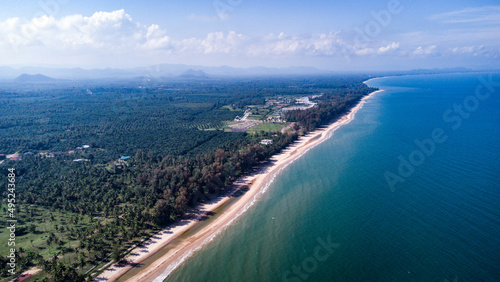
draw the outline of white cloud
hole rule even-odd
[[[3,37],[11,38],[10,43],[14,48],[18,48],[35,45],[49,48],[55,50],[80,47],[83,48],[104,48],[119,49],[129,46],[138,40],[145,40],[145,35],[143,29],[140,24],[134,22],[131,17],[122,10],[110,12],[96,12],[91,17],[86,17],[79,15],[66,16],[58,20],[50,16],[43,16],[24,22],[16,18],[8,19],[4,22],[0,23],[0,34]]]
[[[147,28],[147,32],[145,36],[146,40],[146,42],[140,45],[146,49],[168,49],[173,46],[172,45],[170,38],[166,35],[166,31],[162,30],[161,30],[159,26],[155,24],[152,25]]]
[[[473,56],[475,57],[480,56],[484,58],[497,58],[500,53],[500,49],[496,47],[490,46],[486,47],[485,45],[481,45],[477,46],[473,45],[471,46],[465,46],[449,48],[446,50],[446,54],[454,56]]]
[[[436,45],[432,45],[424,48],[421,46],[417,47],[413,53],[411,54],[416,55],[430,55],[435,53],[437,48],[437,46]]]
[[[285,56],[294,55],[317,56],[329,56],[337,54],[341,55],[343,49],[347,48],[347,44],[343,41],[338,32],[334,33],[296,36],[285,35],[283,32],[278,35],[270,34],[260,39],[256,39],[253,43],[249,45],[248,54],[255,55],[268,55]]]
[[[80,62],[106,63],[121,62],[125,56],[130,61],[134,60],[144,64],[173,58],[177,60],[199,58],[221,58],[233,61],[236,55],[240,61],[243,58],[248,61],[276,59],[291,62],[298,58],[304,61],[321,60],[325,57],[343,59],[347,57],[380,56],[414,57],[437,54],[437,45],[441,46],[439,54],[458,56],[462,55],[485,56],[495,57],[499,52],[497,44],[479,41],[489,47],[461,45],[462,40],[448,40],[448,44],[443,44],[443,39],[430,38],[423,32],[397,36],[396,41],[374,40],[363,46],[354,45],[349,33],[336,32],[313,34],[292,35],[282,32],[253,37],[231,30],[210,32],[203,36],[183,38],[172,38],[164,28],[156,24],[147,26],[139,23],[123,10],[109,12],[97,12],[90,16],[78,15],[66,16],[58,19],[51,16],[43,16],[27,20],[16,18],[9,18],[0,23],[0,53],[13,55],[4,55],[4,62],[15,62],[14,58],[28,62],[40,59],[39,63],[53,62],[69,58],[80,57]],[[191,20],[213,20],[208,18],[201,18],[191,14]],[[421,42],[427,42],[427,46],[420,46]]]
[[[235,31],[231,31],[227,33],[221,32],[211,32],[203,39],[191,38],[182,40],[176,43],[177,51],[184,53],[188,52],[189,53],[216,54],[214,53],[229,54],[235,54],[241,52],[242,44],[246,41],[246,37],[244,35],[236,33]]]
[[[336,54],[341,54],[341,49],[345,44],[337,33],[322,34],[314,35],[292,36],[281,33],[277,35],[272,33],[262,37],[250,38],[242,34],[236,33],[234,30],[229,32],[214,32],[210,33],[203,39],[191,38],[180,41],[177,45],[178,51],[185,52],[192,52],[208,54],[228,54],[250,56],[292,56],[296,55],[307,56],[330,56]]]
[[[399,49],[400,44],[395,42],[392,43],[384,47],[380,47],[378,50],[378,53],[381,54],[390,52]]]
[[[371,55],[382,54],[390,53],[399,49],[400,43],[392,42],[391,44],[377,48],[364,48],[357,50],[354,51],[354,54],[361,56]]]
[[[230,31],[227,35],[223,32],[215,32],[209,33],[205,39],[200,41],[200,45],[204,53],[236,53],[239,48],[241,43],[245,40],[245,36],[244,36],[233,31]]]
[[[483,45],[477,47],[476,46],[472,46],[456,47],[451,49],[451,52],[455,54],[473,54],[477,55],[480,52],[485,50],[485,46]]]
[[[362,49],[356,50],[355,49],[354,54],[361,56],[372,55],[376,53],[376,52],[374,48],[364,48]]]

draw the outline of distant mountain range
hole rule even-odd
[[[406,72],[406,74],[430,74],[449,73],[469,72],[472,70],[470,69],[465,68],[461,67],[457,67],[459,68],[444,68],[436,69],[438,68],[432,69],[417,69],[411,70]]]
[[[161,81],[167,79],[207,79],[217,77],[271,76],[288,75],[315,75],[338,74],[341,72],[326,71],[311,67],[297,67],[275,68],[262,67],[242,68],[237,68],[226,66],[204,66],[177,64],[160,64],[147,67],[143,67],[124,69],[111,68],[99,69],[67,68],[25,67],[20,68],[4,67],[0,67],[0,79],[7,80],[13,80],[16,82],[51,82],[62,79],[71,80],[123,79],[135,79],[140,78],[155,81]],[[408,71],[390,72],[378,72],[377,75],[427,74],[432,73],[467,72],[473,71],[465,68],[454,68],[452,69],[421,69]]]
[[[142,77],[149,78],[157,80],[169,78],[205,78],[217,76],[256,76],[279,75],[302,75],[323,74],[327,72],[315,68],[309,67],[268,68],[266,67],[242,68],[235,68],[227,66],[203,66],[176,64],[161,64],[148,67],[143,67],[124,69],[111,68],[99,69],[67,68],[26,67],[19,68],[5,67],[0,67],[0,79],[14,79],[23,74],[40,74],[57,79],[85,80],[94,79],[126,79]]]

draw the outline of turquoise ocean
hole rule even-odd
[[[244,214],[200,250],[196,252],[171,274],[165,281],[487,281],[500,281],[500,73],[469,73],[462,74],[420,75],[379,78],[368,81],[367,85],[385,90],[369,98],[350,123],[335,131],[332,137],[310,150],[279,173],[264,195]]]

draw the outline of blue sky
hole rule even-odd
[[[327,70],[401,70],[417,68],[455,67],[468,67],[476,69],[497,68],[500,64],[500,3],[496,1],[413,1],[395,0],[373,1],[300,1],[296,0],[280,1],[243,0],[111,1],[43,0],[37,1],[17,0],[2,4],[0,11],[0,65],[65,66],[91,68],[145,66],[160,63],[180,63],[202,65],[226,65],[238,67],[266,66],[270,67],[309,66]]]

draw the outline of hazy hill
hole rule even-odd
[[[15,82],[28,83],[34,83],[53,82],[57,80],[55,79],[41,74],[37,74],[33,75],[24,73],[14,79]]]
[[[181,77],[186,78],[207,78],[209,77],[208,74],[203,71],[199,70],[197,70],[189,69],[180,75]]]

